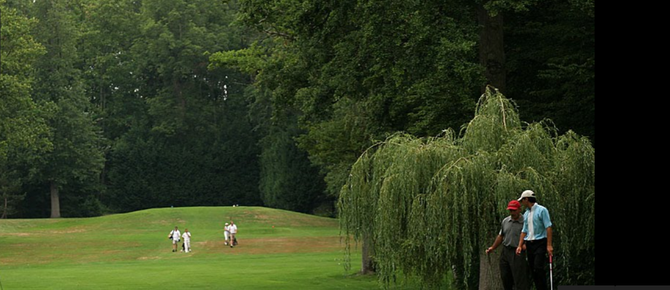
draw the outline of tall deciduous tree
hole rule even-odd
[[[484,83],[476,54],[476,22],[472,21],[473,7],[460,2],[426,1],[314,1],[300,2],[285,0],[268,3],[253,1],[241,1],[241,21],[273,37],[276,41],[259,42],[266,50],[256,55],[258,49],[241,52],[242,57],[253,55],[269,61],[243,62],[263,65],[258,70],[256,83],[272,91],[272,101],[276,108],[275,115],[296,114],[301,128],[306,131],[298,139],[300,147],[308,152],[312,162],[321,167],[328,185],[327,191],[336,197],[350,167],[359,154],[376,139],[382,139],[390,132],[402,130],[421,135],[437,133],[443,128],[464,122],[468,111],[474,106],[473,94]]]
[[[85,95],[81,80],[81,71],[76,67],[77,57],[77,43],[79,35],[79,27],[73,10],[75,2],[47,0],[34,2],[33,14],[41,23],[35,30],[36,39],[46,48],[46,52],[35,64],[37,70],[34,94],[35,100],[50,108],[50,114],[46,117],[51,133],[52,150],[40,156],[38,162],[39,180],[48,184],[51,202],[51,218],[61,217],[60,191],[67,188],[68,183],[84,182],[97,184],[104,160],[100,146],[101,137],[100,130],[94,122],[88,100]]]
[[[48,149],[50,145],[47,138],[48,131],[39,106],[30,98],[30,93],[33,77],[32,65],[37,57],[44,52],[43,47],[36,42],[30,34],[31,28],[35,25],[35,21],[21,15],[16,10],[6,6],[5,0],[0,0],[0,170],[0,217],[4,218],[12,214],[17,203],[23,199],[25,194],[21,192],[21,186],[26,181],[30,171],[26,164],[32,164],[34,156]]]

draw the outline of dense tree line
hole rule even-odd
[[[560,1],[506,0],[474,1],[363,1],[283,0],[279,1],[129,0],[0,0],[0,190],[2,214],[10,217],[89,216],[151,207],[230,204],[263,205],[300,211],[334,214],[334,203],[354,163],[367,147],[399,130],[418,136],[435,136],[447,128],[458,128],[469,119],[482,89],[488,83],[498,87],[519,106],[520,119],[530,122],[549,118],[562,130],[571,129],[595,142],[595,95],[594,2],[589,0]]]
[[[230,25],[237,10],[235,1],[164,1],[52,0],[36,1],[2,0],[2,99],[0,103],[2,123],[2,179],[3,213],[13,217],[86,216],[164,206],[262,204],[259,188],[259,134],[254,131],[244,91],[251,79],[232,70],[207,68],[209,52],[243,48],[249,37],[244,30]]]

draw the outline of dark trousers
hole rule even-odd
[[[528,258],[528,264],[531,271],[531,275],[536,286],[537,290],[547,290],[547,277],[546,273],[547,257],[547,239],[540,239],[542,240],[530,241],[526,241],[526,245]]]
[[[519,257],[515,254],[516,247],[511,247],[503,246],[503,248],[500,260],[500,271],[504,289],[507,290],[526,290],[530,289],[530,283],[528,270],[528,266],[526,260],[526,253],[524,250]]]

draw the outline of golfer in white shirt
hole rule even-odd
[[[229,223],[225,223],[224,230],[224,236],[225,240],[224,245],[228,245],[230,233],[229,228]]]
[[[228,228],[230,232],[230,247],[233,248],[236,234],[237,232],[237,227],[234,223],[232,220]]]
[[[184,252],[188,253],[189,252],[191,251],[190,242],[191,233],[189,232],[187,228],[186,227],[184,234],[183,232],[182,237],[184,241]]]
[[[174,229],[169,233],[168,238],[169,236],[172,240],[173,249],[172,252],[177,252],[177,246],[180,239],[181,234],[176,225]]]

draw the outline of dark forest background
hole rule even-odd
[[[336,216],[334,204],[353,164],[365,149],[399,130],[419,137],[440,135],[447,127],[459,131],[474,115],[475,105],[487,84],[497,88],[517,105],[521,119],[527,122],[551,119],[560,133],[570,130],[589,137],[595,147],[595,5],[593,0],[429,0],[425,1],[283,0],[273,1],[241,0],[0,0],[0,212],[3,217],[22,218],[91,216],[149,208],[176,206],[259,205],[327,216]]]

